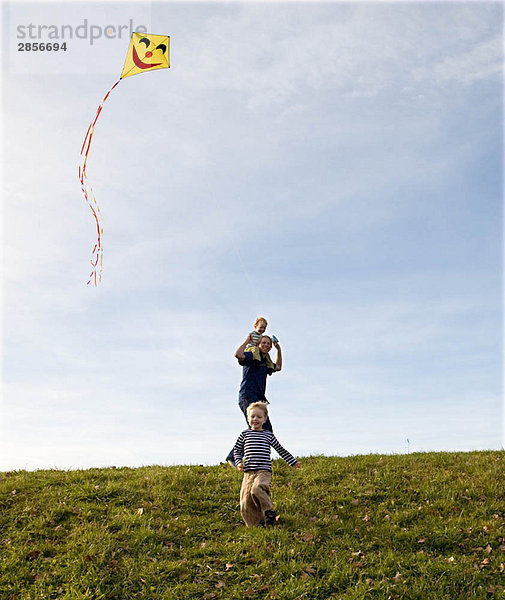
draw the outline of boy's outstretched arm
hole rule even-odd
[[[273,433],[270,433],[270,444],[277,452],[289,465],[294,467],[298,464],[300,464],[294,456],[281,445]]]
[[[302,463],[299,461],[297,461],[293,466],[293,468],[298,469],[302,466]]]

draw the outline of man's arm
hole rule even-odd
[[[250,335],[250,333],[245,340],[237,349],[234,356],[240,361],[244,359],[245,356],[244,351],[246,346],[253,343]]]
[[[276,349],[277,353],[275,364],[276,365],[275,372],[280,371],[282,368],[282,354],[280,344],[276,341],[273,342],[273,343]]]

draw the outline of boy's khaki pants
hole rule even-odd
[[[244,473],[240,494],[240,512],[247,527],[258,526],[263,519],[263,514],[265,510],[272,510],[273,506],[270,499],[270,495],[271,471],[259,470],[257,471],[248,471]]]

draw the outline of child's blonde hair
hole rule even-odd
[[[263,411],[265,418],[269,417],[268,416],[268,411],[266,402],[258,401],[252,403],[247,407],[246,412],[249,413],[249,411],[255,408],[257,408]]]
[[[266,327],[268,324],[267,320],[263,317],[257,317],[254,323],[254,328],[256,328],[256,327],[260,321],[263,321],[265,324]]]

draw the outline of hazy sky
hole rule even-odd
[[[269,378],[267,391],[274,430],[283,445],[297,456],[489,449],[503,446],[502,357],[503,7],[499,2],[272,2],[2,3],[3,200],[3,384],[0,470],[189,463],[214,464],[223,460],[245,423],[236,403],[241,371],[233,355],[259,314],[266,316],[284,351],[284,370]],[[88,126],[104,95],[119,78],[129,42],[130,27],[171,36],[171,68],[128,77],[110,94],[97,124],[86,170],[104,220],[104,270],[101,286],[86,286],[96,226],[78,184],[79,152]],[[66,51],[20,51],[21,43],[66,41]]]

